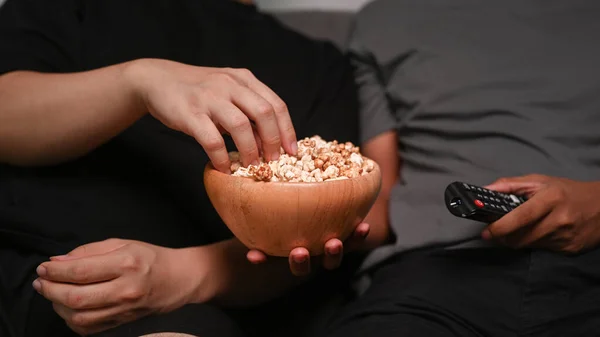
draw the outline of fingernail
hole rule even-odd
[[[296,155],[297,154],[298,146],[296,141],[295,141],[293,142],[292,142],[290,146],[292,153],[292,155]]]
[[[257,160],[253,160],[251,163],[251,165],[256,166],[260,165],[259,164],[259,161]]]
[[[271,155],[270,159],[271,158],[270,160],[272,161],[280,159],[279,158],[280,154],[279,152],[275,152]]]
[[[42,286],[40,281],[38,280],[40,279],[37,279],[33,281],[32,285],[35,290],[39,293],[41,293],[41,290]]]
[[[492,236],[489,230],[484,230],[481,235],[484,240],[489,240],[493,237]]]
[[[295,257],[293,258],[296,263],[304,263],[307,259],[305,255],[295,255],[297,256],[293,256]]]
[[[340,246],[335,246],[333,247],[328,249],[329,254],[332,255],[338,255],[340,252]]]
[[[50,257],[50,260],[62,260],[68,258],[68,255],[60,255],[58,256],[54,256]]]
[[[46,275],[47,271],[45,267],[41,265],[39,265],[36,270],[36,274],[37,272],[38,276],[43,277]]]

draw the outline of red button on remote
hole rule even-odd
[[[483,202],[479,200],[475,200],[474,203],[477,207],[482,208],[484,207],[484,203]]]

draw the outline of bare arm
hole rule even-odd
[[[388,218],[390,194],[392,189],[399,177],[399,165],[400,159],[398,149],[398,142],[396,132],[392,130],[383,133],[367,141],[362,147],[362,151],[364,155],[378,163],[382,173],[382,187],[379,195],[377,199],[365,220],[371,227],[369,235],[363,249],[367,250],[375,248],[389,240],[389,222]]]
[[[239,69],[196,67],[166,60],[144,59],[86,72],[70,74],[46,74],[31,72],[14,72],[0,76],[0,162],[26,166],[54,164],[84,155],[124,130],[147,112],[169,127],[194,137],[205,150],[217,169],[229,172],[229,158],[221,132],[226,131],[231,135],[246,165],[258,159],[260,142],[267,158],[276,159],[282,146],[289,153],[295,153],[296,135],[285,103],[270,89],[253,76],[248,70]],[[251,121],[255,122],[259,138],[255,137]]]
[[[143,115],[144,107],[135,97],[132,86],[124,74],[128,64],[122,64],[92,71],[72,74],[48,74],[20,71],[0,75],[0,162],[26,166],[52,164],[78,157],[97,147],[122,131]]]

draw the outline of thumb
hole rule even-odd
[[[484,187],[491,190],[502,193],[506,193],[530,196],[534,194],[544,185],[547,180],[544,176],[536,175],[528,175],[526,176],[501,178],[490,184]]]
[[[126,240],[116,239],[109,239],[103,241],[95,242],[83,245],[76,248],[67,254],[60,256],[55,256],[50,258],[51,260],[62,261],[71,260],[83,257],[94,255],[104,254],[118,249],[124,246],[130,242]]]

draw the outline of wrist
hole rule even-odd
[[[217,292],[216,287],[219,283],[214,280],[215,273],[211,270],[212,264],[206,253],[207,246],[202,246],[198,247],[193,247],[177,249],[173,250],[172,258],[170,261],[172,268],[176,268],[172,272],[180,281],[184,297],[184,304],[196,304],[209,302],[215,297]]]
[[[189,303],[205,303],[217,300],[230,290],[234,275],[232,275],[231,263],[235,260],[240,260],[246,263],[245,256],[246,248],[236,239],[232,239],[208,245],[181,249],[180,248],[177,263],[183,267],[183,273],[191,287],[188,299]]]
[[[149,64],[152,60],[142,59],[127,62],[122,64],[121,72],[122,86],[124,91],[130,99],[136,111],[137,111],[142,115],[148,112],[147,104],[148,100],[146,86],[148,82]]]

